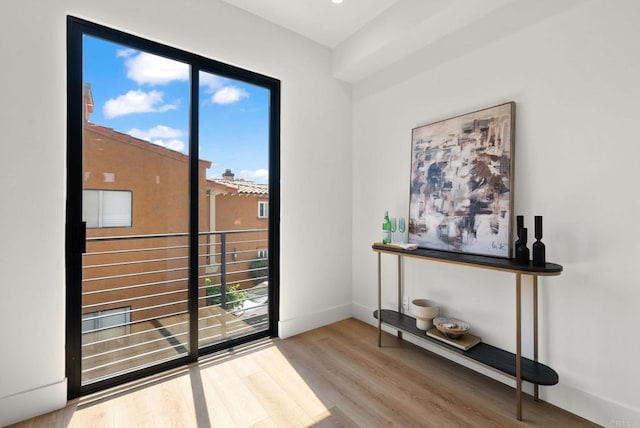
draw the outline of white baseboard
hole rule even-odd
[[[352,306],[349,302],[348,304],[341,305],[318,312],[286,320],[279,321],[278,330],[278,334],[281,339],[289,337],[320,327],[352,317]]]
[[[609,427],[640,428],[640,410],[627,407],[603,397],[597,396],[562,383],[562,376],[560,376],[560,383],[552,387],[540,387],[540,396],[542,400],[600,425]],[[511,378],[479,364],[461,357],[457,354],[431,344],[407,334],[404,339],[421,347],[501,382],[515,388],[515,381]],[[377,319],[373,317],[374,310],[353,302],[352,307],[353,317],[376,327],[377,329]],[[533,385],[524,382],[523,389],[526,393],[533,394]],[[384,324],[383,330],[396,335],[397,330]]]
[[[59,382],[0,398],[0,426],[5,426],[65,407],[67,403],[67,378]]]
[[[544,388],[544,395],[541,397],[546,401],[568,411],[605,427],[620,428],[640,428],[640,410],[631,408],[613,401],[589,393],[575,388],[570,385],[566,385],[561,382],[553,387]]]

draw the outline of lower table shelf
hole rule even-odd
[[[426,332],[417,328],[415,318],[398,312],[393,310],[388,310],[382,309],[382,322],[400,330],[411,334],[419,338],[451,351],[461,354],[470,359],[514,377],[516,376],[516,358],[515,354],[482,342],[467,351],[462,350],[430,337],[426,335]],[[558,374],[552,369],[544,364],[522,357],[522,379],[529,382],[540,385],[554,385],[559,382]],[[377,309],[374,313],[374,318],[379,318]]]

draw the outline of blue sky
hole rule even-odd
[[[189,79],[189,67],[185,64],[84,35],[84,46],[83,81],[91,85],[94,102],[94,111],[90,118],[92,122],[184,153],[188,153]],[[212,161],[212,166],[207,173],[208,178],[219,178],[226,169],[230,169],[240,178],[263,183],[268,182],[268,133],[269,91],[263,88],[205,73],[200,73],[199,105],[200,109],[200,158]]]

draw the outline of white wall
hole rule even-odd
[[[565,266],[562,276],[541,279],[541,359],[559,372],[560,384],[541,388],[545,400],[607,426],[640,426],[640,367],[637,363],[640,346],[636,333],[640,295],[637,267],[640,245],[635,228],[640,214],[637,179],[640,151],[636,129],[640,112],[640,56],[638,52],[640,6],[636,1],[584,1],[555,16],[456,57],[429,47],[354,86],[353,127],[353,235],[354,315],[373,323],[371,312],[376,306],[376,258],[369,246],[380,239],[380,222],[385,209],[396,215],[408,215],[411,128],[513,99],[517,104],[515,212],[524,215],[531,231],[534,215],[544,215],[547,258]],[[485,341],[515,350],[513,275],[414,260],[406,262],[406,293],[413,298],[428,297],[439,302],[447,314],[467,319]],[[386,257],[384,280],[387,286],[383,306],[395,307],[395,259]],[[525,281],[525,294],[530,295],[530,281]],[[525,351],[531,352],[531,340],[527,340]],[[440,64],[434,53],[448,60]]]
[[[561,277],[541,279],[541,358],[560,373],[560,385],[542,389],[544,399],[605,425],[632,426],[640,424],[640,369],[635,362],[640,346],[634,338],[640,289],[632,270],[640,249],[633,229],[640,210],[633,179],[640,152],[633,126],[638,116],[640,57],[637,52],[639,6],[632,0],[586,1],[536,25],[459,56],[427,49],[355,85],[352,110],[350,88],[332,78],[329,50],[215,0],[182,2],[69,0],[7,0],[0,15],[0,38],[3,134],[0,173],[4,201],[0,206],[0,261],[0,317],[2,345],[0,363],[0,426],[64,405],[66,390],[64,368],[64,318],[65,78],[65,18],[68,13],[282,79],[282,225],[280,333],[283,337],[348,316],[352,299],[354,314],[370,322],[375,303],[375,257],[369,246],[379,238],[380,217],[386,208],[396,215],[408,213],[410,130],[415,126],[509,100],[517,102],[516,211],[531,220],[534,214],[544,215],[548,258],[566,267]],[[430,297],[441,302],[447,313],[468,319],[484,339],[504,348],[513,348],[513,278],[507,274],[411,261],[405,265],[407,295],[414,297]],[[385,260],[385,306],[394,306],[394,260]],[[353,251],[344,243],[352,232]]]
[[[64,321],[65,317],[64,248],[66,117],[66,17],[67,13],[281,79],[282,83],[281,280],[281,335],[285,336],[349,316],[351,308],[351,273],[350,246],[334,245],[339,238],[350,236],[350,221],[330,221],[337,212],[344,219],[350,219],[351,182],[350,111],[350,86],[331,78],[330,50],[216,0],[169,2],[146,0],[59,0],[11,0],[3,2],[0,17],[1,94],[2,152],[0,170],[3,200],[0,210],[1,231],[0,314],[2,349],[0,353],[0,426],[65,405],[66,397],[64,365]]]

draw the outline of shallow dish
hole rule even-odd
[[[452,339],[457,339],[461,338],[464,334],[468,332],[470,328],[469,324],[461,320],[455,318],[438,317],[433,320],[434,326],[445,336]]]

